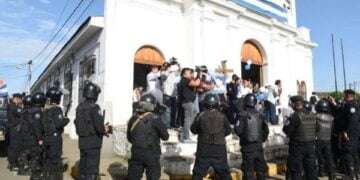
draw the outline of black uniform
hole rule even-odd
[[[250,180],[258,179],[261,180],[265,180],[266,173],[267,167],[264,155],[262,143],[265,142],[268,137],[269,131],[267,124],[265,122],[265,117],[254,108],[245,107],[244,111],[239,113],[238,120],[235,129],[236,134],[240,137],[240,142],[243,160],[242,169],[244,173],[243,179]],[[257,178],[255,178],[254,171],[256,174]]]
[[[98,176],[99,172],[100,154],[102,145],[103,137],[106,133],[105,131],[104,120],[100,107],[92,100],[86,100],[80,104],[79,104],[76,110],[76,118],[74,122],[76,127],[76,132],[79,137],[78,145],[80,150],[80,161],[79,168],[81,180],[96,179]]]
[[[335,171],[335,165],[333,159],[332,151],[331,146],[331,140],[333,125],[334,117],[331,115],[327,113],[319,113],[316,115],[317,119],[317,125],[316,130],[317,134],[316,149],[318,159],[319,167],[319,171],[322,172],[326,172],[329,177],[329,180],[334,179]]]
[[[151,112],[145,112],[140,114],[136,113],[131,118],[128,124],[127,131],[127,137],[128,141],[132,144],[131,153],[131,158],[129,161],[128,177],[132,180],[141,180],[144,171],[146,168],[146,175],[147,179],[152,180],[157,180],[161,177],[160,157],[161,153],[160,144],[160,139],[167,140],[169,137],[165,124],[161,121],[160,117],[155,114]]]
[[[62,163],[61,159],[62,151],[62,142],[63,144],[62,136],[63,130],[65,126],[69,123],[69,119],[64,117],[62,109],[58,106],[54,105],[50,105],[52,106],[44,110],[44,117],[42,122],[44,130],[44,144],[46,156],[46,167],[48,168],[49,172],[60,172],[62,169]]]
[[[21,148],[21,141],[19,133],[22,119],[22,108],[19,106],[12,103],[11,103],[8,108],[8,113],[7,111],[8,117],[8,124],[10,136],[8,151],[8,155],[9,167],[11,169],[15,168],[18,166],[17,161]]]
[[[360,130],[359,126],[360,126],[359,122],[360,118],[359,113],[359,108],[355,101],[350,101],[345,103],[341,111],[341,115],[340,116],[343,122],[340,131],[340,151],[342,163],[345,167],[345,173],[349,179],[355,178],[357,174],[359,169],[358,164],[359,159],[358,157],[357,150]]]
[[[191,132],[198,135],[198,142],[196,156],[195,165],[193,171],[193,180],[202,180],[205,175],[207,174],[209,167],[213,167],[216,173],[220,179],[225,180],[231,180],[230,172],[227,160],[227,156],[226,145],[225,137],[229,135],[231,131],[230,125],[225,115],[219,111],[215,109],[206,110],[201,113],[199,113],[191,127]]]
[[[228,107],[229,105],[228,112],[228,117],[229,121],[233,124],[235,124],[235,122],[234,122],[236,118],[235,118],[237,110],[238,97],[237,96],[239,91],[238,84],[231,82],[226,85],[228,101]]]
[[[24,163],[25,163],[27,159],[30,163],[31,175],[31,179],[40,179],[42,172],[43,168],[42,163],[42,148],[38,142],[43,140],[43,128],[41,122],[43,118],[43,113],[41,108],[37,107],[32,108],[24,112],[25,119],[21,130],[23,147],[21,158]]]
[[[289,149],[288,166],[290,175],[292,180],[298,180],[302,179],[302,167],[305,172],[305,179],[309,180],[313,180],[317,179],[316,162],[315,144],[316,134],[316,118],[315,114],[310,113],[303,110],[296,110],[291,116],[285,124],[284,129],[285,134],[290,138]]]

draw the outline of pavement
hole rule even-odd
[[[127,162],[123,159],[115,155],[112,150],[112,140],[109,138],[104,138],[103,147],[102,149],[101,160],[100,168],[101,180],[113,180],[107,171],[108,166],[112,163],[115,162],[120,162],[125,163]],[[79,158],[79,152],[78,147],[77,140],[72,140],[68,137],[64,135],[63,153],[63,157],[66,158],[67,163],[68,161],[69,166],[68,170],[64,173],[64,180],[71,180],[73,179],[70,174],[71,168]],[[3,180],[27,180],[30,178],[26,176],[17,176],[17,175],[10,172],[7,168],[7,161],[6,157],[1,157],[0,160],[0,179]]]

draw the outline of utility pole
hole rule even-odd
[[[341,38],[340,43],[341,41],[341,47],[342,57],[343,71],[344,85],[344,89],[345,91],[347,87],[345,86],[347,85],[346,78],[346,70],[345,63],[344,50],[343,45],[343,41]]]
[[[335,55],[334,40],[334,36],[335,35],[331,34],[332,44],[332,50],[333,60],[334,70],[335,86],[335,91],[338,92],[337,78],[336,63]]]
[[[28,76],[27,89],[27,93],[30,93],[31,84],[32,76],[32,60],[29,60],[27,64],[28,72]]]

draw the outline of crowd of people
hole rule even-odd
[[[148,83],[144,93],[139,87],[134,90],[134,111],[127,125],[127,138],[131,145],[131,156],[128,162],[128,170],[124,177],[133,180],[141,180],[145,171],[147,179],[159,180],[161,175],[161,140],[165,141],[169,139],[169,128],[181,128],[181,141],[186,143],[197,135],[197,149],[195,155],[195,164],[192,173],[193,179],[201,180],[207,173],[210,166],[221,180],[231,180],[227,156],[226,141],[225,137],[232,133],[239,137],[241,146],[243,179],[248,180],[256,179],[265,180],[267,169],[263,146],[269,135],[269,124],[276,124],[277,106],[282,93],[281,80],[276,81],[274,86],[259,87],[235,75],[231,76],[231,82],[226,83],[210,73],[204,65],[194,69],[181,67],[173,58],[168,64],[161,68],[153,67],[147,78]],[[346,180],[359,179],[360,129],[360,109],[353,90],[346,90],[343,101],[336,101],[330,97],[319,99],[315,96],[310,97],[310,101],[299,95],[291,97],[289,105],[292,111],[285,120],[283,130],[289,140],[289,146],[286,179],[296,180],[300,179],[315,180],[320,175],[326,175],[331,180],[336,179],[336,172],[341,172]],[[61,160],[62,152],[62,135],[64,127],[70,122],[67,116],[68,106],[65,114],[60,106],[62,92],[58,87],[49,88],[46,94],[38,92],[25,96],[14,94],[8,111],[10,145],[8,150],[9,169],[20,174],[28,174],[33,179],[61,179],[64,168]],[[79,139],[78,146],[80,151],[79,180],[97,180],[99,176],[100,153],[103,137],[112,133],[112,127],[104,122],[104,113],[96,102],[101,91],[100,87],[86,80],[83,91],[84,101],[78,105],[74,122]]]
[[[231,76],[231,80],[227,82],[228,77],[225,73],[210,72],[206,66],[198,66],[194,69],[188,68],[182,68],[175,58],[174,58],[160,66],[153,65],[150,72],[147,75],[147,87],[138,86],[134,88],[133,97],[135,107],[141,96],[145,94],[152,94],[163,107],[163,120],[168,128],[177,128],[182,127],[182,140],[186,141],[190,140],[190,126],[196,114],[204,109],[202,103],[204,97],[208,94],[216,94],[219,98],[224,111],[230,121],[234,123],[236,112],[236,108],[237,104],[242,102],[242,100],[247,94],[254,93],[258,100],[257,109],[265,114],[267,123],[278,124],[280,111],[279,108],[281,104],[280,98],[282,93],[282,87],[281,80],[277,80],[273,85],[268,85],[261,87],[259,84],[248,79],[243,79],[235,74]]]

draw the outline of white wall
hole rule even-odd
[[[237,73],[241,74],[241,50],[243,43],[247,40],[254,40],[263,51],[266,62],[265,84],[273,84],[276,79],[282,79],[284,88],[284,102],[287,103],[287,94],[296,95],[296,80],[306,80],[309,94],[312,90],[312,62],[311,47],[296,43],[298,36],[295,28],[285,25],[273,25],[279,22],[257,17],[257,21],[247,16],[252,13],[240,14],[234,10],[206,1],[196,1],[188,0],[183,6],[182,1],[172,0],[106,0],[105,11],[105,83],[105,105],[110,112],[113,124],[125,124],[131,114],[131,98],[133,82],[133,65],[134,55],[138,48],[144,45],[152,45],[161,50],[167,60],[173,56],[178,58],[182,66],[207,65],[210,69],[214,69],[220,64],[221,60],[228,60],[228,66]]]

